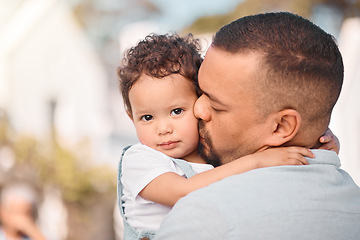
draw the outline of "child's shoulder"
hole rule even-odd
[[[163,153],[153,149],[141,143],[137,143],[137,144],[132,145],[125,150],[124,157],[127,158],[134,158],[145,157],[164,158],[168,159],[169,157]]]
[[[176,172],[175,164],[171,158],[163,153],[155,150],[145,145],[139,143],[133,145],[126,150],[121,160],[121,164],[122,166],[123,172],[128,172],[129,173],[133,171],[138,171],[140,170],[149,171],[149,169],[165,169],[169,170]]]

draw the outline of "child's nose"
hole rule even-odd
[[[159,135],[169,134],[173,132],[173,129],[171,125],[168,121],[161,121],[158,123],[158,127],[157,131]]]

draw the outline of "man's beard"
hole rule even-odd
[[[199,120],[198,127],[200,136],[202,137],[206,144],[208,149],[207,150],[209,151],[206,151],[206,147],[200,141],[198,149],[199,154],[207,163],[212,165],[215,167],[222,165],[220,157],[215,151],[210,137],[208,133],[205,129],[204,124],[202,120]]]

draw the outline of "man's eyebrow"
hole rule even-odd
[[[202,93],[210,99],[210,100],[219,104],[224,105],[219,99],[214,96],[211,95],[205,92]]]

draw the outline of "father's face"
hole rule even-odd
[[[266,134],[264,121],[256,110],[254,104],[254,98],[257,97],[253,87],[256,83],[255,79],[258,68],[258,64],[259,54],[255,53],[241,54],[232,54],[221,50],[211,46],[207,52],[199,72],[199,84],[204,94],[196,101],[194,112],[196,116],[200,119],[199,129],[201,140],[200,152],[210,164],[217,165],[226,163],[248,154],[254,153],[264,147],[262,134]]]

